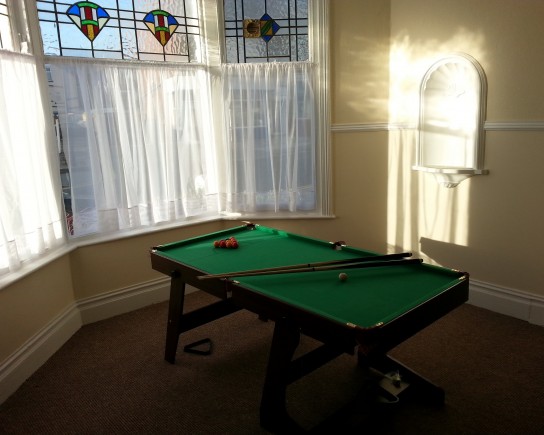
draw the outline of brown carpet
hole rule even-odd
[[[263,434],[258,417],[260,395],[273,328],[273,322],[261,322],[253,313],[242,311],[182,335],[176,365],[163,361],[163,352],[167,303],[163,303],[83,327],[0,408],[0,434]],[[366,384],[354,356],[344,355],[291,385],[288,390],[288,410],[300,425],[314,433],[409,434],[544,434],[544,328],[468,305],[464,305],[394,350],[391,354],[446,390],[446,406],[435,408],[416,402],[402,401],[397,404],[379,404],[359,394]],[[184,344],[208,337],[213,340],[213,353],[209,356],[182,353]],[[343,414],[345,424],[319,423],[348,403],[358,403]],[[208,301],[209,297],[200,291],[186,296],[186,309],[192,309]],[[305,337],[301,347],[306,350],[317,344]]]

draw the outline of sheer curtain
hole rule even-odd
[[[0,50],[0,133],[0,275],[16,270],[27,260],[34,258],[65,242],[59,192],[53,180],[58,180],[58,173],[54,160],[57,156],[51,153],[51,144],[47,133],[50,120],[45,118],[44,113],[50,113],[44,106],[37,75],[37,68],[34,57]]]
[[[217,212],[214,141],[212,135],[207,73],[203,67],[191,65],[174,65],[119,62],[99,62],[60,59],[49,65],[52,99],[57,106],[62,136],[61,146],[65,155],[71,184],[71,206],[74,236],[132,228]]]
[[[226,210],[230,212],[282,211],[295,212],[309,211],[316,209],[316,104],[314,94],[316,65],[308,62],[291,63],[227,64],[223,66],[223,97],[225,101],[228,181],[223,192]]]

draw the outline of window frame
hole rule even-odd
[[[329,32],[329,6],[330,0],[308,0],[308,21],[309,57],[308,61],[317,64],[315,96],[316,106],[316,116],[318,129],[316,133],[316,184],[317,190],[315,211],[307,212],[270,212],[264,211],[248,213],[231,213],[223,212],[223,216],[228,219],[244,218],[249,219],[287,219],[328,218],[333,217],[332,186],[330,86],[330,61]],[[220,35],[218,40],[221,47],[212,51],[211,62],[215,61],[214,65],[218,70],[221,63],[227,63],[224,30],[224,19],[223,0],[201,0],[205,3],[216,3],[218,17],[213,31]]]
[[[97,243],[189,225],[216,220],[246,218],[281,219],[332,218],[332,180],[330,116],[329,88],[330,72],[330,61],[328,37],[329,31],[329,0],[308,0],[308,18],[309,24],[308,35],[310,51],[309,61],[318,65],[316,80],[316,106],[318,130],[316,134],[316,177],[317,195],[315,212],[278,212],[232,213],[220,212],[217,217],[204,216],[200,218],[156,224],[136,229],[119,230],[113,233],[99,233],[76,238],[68,238],[68,244],[78,244]],[[223,109],[219,81],[221,64],[226,62],[224,30],[224,21],[223,0],[198,0],[202,12],[200,17],[204,42],[202,63],[209,69],[213,114],[217,119],[223,119]],[[8,0],[9,3],[16,2],[25,12],[28,19],[26,28],[28,49],[32,51],[38,60],[45,65],[49,57],[44,54],[39,19],[35,2]],[[216,122],[216,139],[222,141],[222,127],[220,122]],[[220,143],[217,147],[217,161],[225,161],[226,156],[221,155],[223,148]],[[137,60],[115,60],[107,59],[106,62],[150,62]],[[43,82],[47,87],[47,79],[44,67]],[[218,177],[224,176],[222,169],[218,167]],[[96,59],[97,63],[103,59]]]
[[[24,0],[20,1],[16,0],[6,0],[11,33],[11,41],[13,46],[11,49],[5,48],[2,49],[25,54],[32,54],[33,52],[30,45],[31,38],[30,37],[29,23],[30,19],[28,15],[28,11],[26,3],[29,0]]]
[[[41,40],[33,27],[33,23],[37,23],[37,15],[32,13],[36,3],[29,0],[6,0],[12,38],[12,48],[0,48],[1,51],[16,53],[16,56],[26,56],[32,59],[36,65],[37,87],[42,95],[48,95],[45,68],[40,68],[43,64],[43,57],[41,51],[33,48],[40,45],[35,42]],[[62,233],[62,241],[55,246],[51,246],[36,256],[24,259],[18,268],[0,276],[0,289],[10,285],[36,270],[70,252],[74,248],[69,246],[66,234],[66,225],[62,225],[60,229]],[[53,191],[58,193],[60,198],[61,191],[60,174],[58,174],[58,164],[54,152],[55,146],[53,124],[44,123],[44,133],[45,140],[49,145],[45,152],[52,155],[49,163],[52,174],[50,181]],[[46,120],[50,113],[50,104],[43,104],[44,116]],[[63,209],[59,208],[58,212],[62,213]]]

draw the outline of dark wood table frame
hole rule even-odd
[[[458,281],[455,285],[390,322],[366,329],[351,325],[341,324],[295,306],[289,305],[250,290],[232,280],[200,280],[196,278],[206,272],[162,256],[160,251],[151,249],[152,268],[171,277],[165,352],[165,360],[174,364],[180,334],[204,324],[243,309],[247,309],[258,314],[261,318],[273,320],[275,325],[260,407],[260,421],[262,426],[270,430],[283,430],[294,424],[287,412],[285,402],[288,385],[344,353],[357,354],[360,365],[386,373],[398,369],[403,379],[411,386],[406,390],[434,404],[443,404],[445,395],[442,389],[387,355],[387,352],[467,301],[469,284],[468,274],[461,273]],[[187,313],[183,312],[186,285],[191,285],[217,297],[219,301]],[[294,353],[299,343],[300,333],[321,341],[322,345],[316,349],[293,360]]]

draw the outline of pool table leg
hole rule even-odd
[[[260,423],[263,428],[272,431],[278,431],[291,433],[300,429],[293,420],[289,417],[286,407],[286,390],[289,383],[289,366],[300,340],[300,333],[299,329],[292,321],[287,318],[282,318],[276,320],[262,396],[260,408]]]
[[[185,282],[181,279],[181,275],[175,272],[171,274],[170,295],[167,328],[165,350],[165,360],[173,364],[174,364],[178,345],[180,330],[180,324],[183,311],[185,291]]]

